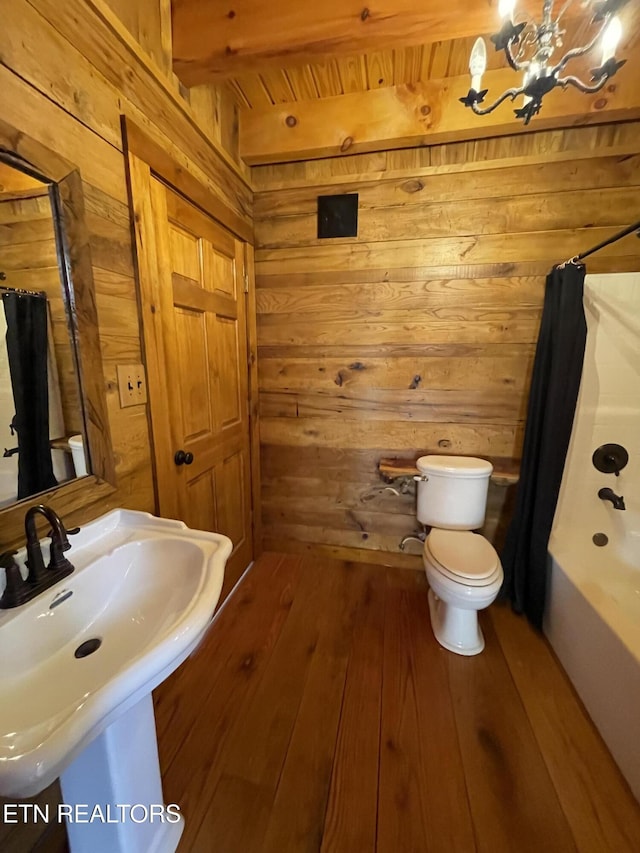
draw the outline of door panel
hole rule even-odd
[[[216,507],[219,529],[235,542],[240,542],[244,535],[242,520],[246,512],[246,502],[243,473],[247,464],[246,453],[242,450],[229,457],[215,468],[215,485]]]
[[[150,384],[159,506],[160,514],[181,519],[190,527],[220,531],[231,538],[235,548],[228,563],[224,589],[228,589],[252,559],[251,491],[248,395],[248,364],[245,297],[243,285],[244,245],[205,214],[149,174],[148,179],[152,225],[146,224],[143,232],[155,250],[157,279],[147,284],[152,305],[150,315],[145,315],[145,341],[150,338],[160,351],[158,391]],[[179,449],[194,457],[189,464],[175,465],[174,455]],[[149,251],[141,239],[137,240],[139,252]],[[147,257],[144,268],[153,270]]]
[[[209,469],[199,476],[187,481],[187,501],[189,508],[190,526],[199,529],[208,529],[212,526],[217,532],[226,533],[220,527],[217,517],[215,501],[214,471]]]
[[[237,322],[227,317],[218,317],[216,337],[218,342],[218,377],[219,407],[217,413],[219,427],[225,429],[233,427],[241,422],[242,418],[240,394],[239,377],[241,367],[238,361],[238,351],[239,345],[237,331]]]
[[[169,231],[170,247],[170,253],[173,264],[173,272],[199,283],[200,277],[199,240],[193,235],[189,234],[176,225],[172,223]]]
[[[204,313],[176,307],[174,312],[176,349],[178,368],[181,378],[181,432],[186,442],[202,436],[210,436],[214,430],[212,407],[208,350],[209,334],[207,330],[207,318]]]
[[[211,282],[215,284],[215,291],[229,295],[234,301],[237,297],[235,290],[236,280],[232,273],[233,259],[225,256],[215,249],[211,252],[207,252],[205,256],[205,262],[211,263]]]

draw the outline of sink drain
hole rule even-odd
[[[74,653],[75,658],[83,658],[92,654],[101,646],[102,640],[98,638],[93,638],[84,642],[78,646]]]

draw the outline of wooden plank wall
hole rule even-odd
[[[249,172],[239,157],[238,104],[230,86],[225,84],[195,86],[190,89],[184,88],[172,71],[171,20],[171,0],[106,0],[107,4],[121,21],[140,46],[172,83],[173,87],[190,105],[200,125],[214,143],[223,148],[232,158],[238,167],[248,176]]]
[[[233,128],[235,118],[224,114],[227,106],[205,90],[197,95],[193,106],[180,91],[175,78],[157,60],[166,50],[159,41],[161,33],[144,14],[157,0],[125,0],[116,11],[127,10],[138,21],[149,24],[142,48],[104,0],[13,0],[2,4],[2,61],[0,65],[0,117],[76,165],[81,171],[91,246],[102,356],[106,377],[109,420],[115,455],[118,489],[108,500],[85,505],[65,521],[81,524],[116,506],[153,512],[154,500],[149,431],[146,405],[121,409],[116,385],[116,365],[142,362],[141,341],[120,117],[123,112],[246,221],[251,224],[252,194],[241,167],[235,162],[231,133],[214,132],[216,126]],[[35,845],[44,825],[26,824],[0,829],[1,850],[28,850]],[[39,795],[38,802],[60,802],[56,784]],[[65,849],[64,828],[53,828],[61,849]],[[48,849],[57,849],[48,835]],[[212,103],[219,112],[217,117],[211,113]]]
[[[257,290],[264,532],[266,548],[305,550],[311,542],[338,556],[415,565],[417,561],[398,552],[399,538],[415,529],[413,493],[397,496],[383,489],[375,468],[380,456],[432,453],[476,454],[494,460],[519,458],[530,375],[546,275],[552,265],[588,247],[640,217],[640,127],[633,123],[409,150],[254,168]],[[316,196],[359,192],[358,238],[316,239]],[[639,241],[630,238],[596,257],[588,267],[595,272],[639,268]],[[491,489],[486,532],[499,546],[510,509],[510,496],[503,487]]]
[[[170,32],[171,0],[112,0],[106,0],[107,4],[122,22],[140,46],[157,64],[169,77],[172,69],[172,54]]]
[[[81,171],[91,246],[99,322],[99,334],[106,377],[109,418],[117,466],[118,490],[106,501],[82,508],[71,521],[84,522],[114,506],[153,511],[154,500],[147,406],[120,408],[116,382],[116,364],[142,362],[141,342],[120,116],[123,112],[246,221],[251,222],[252,192],[230,153],[209,139],[205,118],[201,119],[179,92],[174,77],[149,56],[157,52],[148,43],[143,50],[104,0],[14,0],[3,6],[3,41],[0,83],[2,94],[0,117],[76,165]]]

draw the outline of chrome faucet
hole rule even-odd
[[[0,566],[6,570],[6,589],[0,601],[0,608],[10,608],[25,603],[74,571],[74,566],[63,554],[71,548],[67,535],[78,533],[80,528],[67,530],[56,512],[50,506],[39,505],[28,508],[25,518],[26,545],[28,574],[25,581],[13,557],[15,552],[7,552],[1,555]],[[49,564],[45,567],[44,560],[36,526],[37,515],[43,515],[51,525],[49,533],[51,540]]]
[[[625,510],[626,508],[623,496],[616,495],[611,488],[605,487],[607,488],[601,488],[598,492],[598,497],[603,500],[610,500],[615,510]]]

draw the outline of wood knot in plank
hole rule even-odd
[[[250,672],[254,670],[255,666],[255,660],[253,654],[249,654],[242,660],[240,665],[240,669],[245,672]]]
[[[419,375],[415,375],[412,380],[409,386],[410,391],[411,390],[416,390],[422,380],[421,376]]]
[[[341,152],[345,152],[349,150],[353,144],[354,141],[352,136],[347,136],[342,142],[340,148]]]
[[[255,599],[254,593],[245,591],[237,600],[237,606],[241,608],[247,607],[253,603]]]
[[[486,755],[493,761],[496,766],[504,768],[506,770],[508,765],[501,744],[492,732],[483,727],[479,727],[477,733],[478,741]]]
[[[236,14],[237,13],[233,10],[231,10],[227,13],[227,17],[231,20],[235,18]]]
[[[350,364],[349,367],[350,370],[359,371],[365,370],[365,365],[361,362],[357,361]]]
[[[343,371],[339,371],[336,376],[334,380],[335,384],[339,387],[342,387],[345,378],[342,372]]]
[[[438,441],[438,447],[443,448],[450,448],[451,446],[451,441],[447,439],[442,439]]]
[[[407,193],[412,194],[422,191],[424,188],[424,183],[421,181],[416,179],[414,180],[410,180],[401,185],[401,190]]]
[[[420,113],[424,116],[428,116],[431,112],[431,108],[430,106],[425,104],[426,105],[422,105],[420,109]]]
[[[288,115],[285,120],[286,125],[291,128],[295,127],[297,125],[297,121],[296,117],[292,115]]]
[[[360,15],[361,20],[364,22],[370,17],[370,11],[366,6],[362,11]]]

